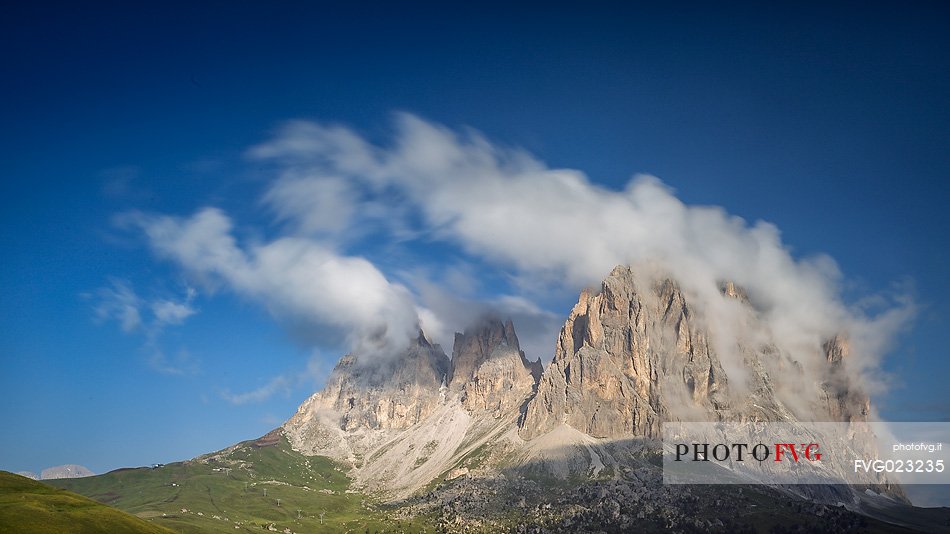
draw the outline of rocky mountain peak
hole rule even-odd
[[[834,337],[823,345],[826,359],[829,364],[829,370],[826,380],[821,384],[820,391],[832,420],[839,421],[867,421],[871,412],[870,399],[868,395],[854,385],[844,367],[851,352],[850,344],[845,336],[839,335]]]
[[[850,344],[846,337],[839,335],[834,337],[823,345],[824,350],[825,349],[827,359],[829,363],[836,364],[840,364],[844,359],[850,355]]]
[[[467,329],[464,333],[456,333],[454,342],[452,358],[447,383],[459,387],[463,385],[470,379],[477,368],[491,357],[495,350],[501,348],[521,353],[519,342],[512,323],[510,319],[504,322],[496,317],[485,317],[476,325]]]
[[[449,360],[440,347],[430,343],[422,331],[404,350],[388,358],[361,359],[358,354],[348,354],[339,361],[331,373],[323,390],[314,394],[299,407],[297,414],[286,423],[285,427],[301,446],[307,445],[308,436],[326,434],[326,430],[391,429],[407,428],[428,416],[440,402],[440,389],[449,367]],[[312,443],[304,448],[314,448]]]
[[[819,396],[804,400],[785,383],[780,391],[771,371],[785,365],[793,379],[805,384],[811,379],[774,344],[763,336],[754,344],[737,341],[734,357],[740,358],[740,383],[729,383],[723,359],[709,340],[720,332],[709,332],[701,310],[693,305],[677,283],[669,278],[640,275],[631,267],[619,266],[610,273],[597,292],[584,290],[560,332],[554,358],[540,381],[537,394],[529,403],[519,432],[529,439],[545,433],[564,423],[588,435],[599,438],[633,436],[658,437],[661,421],[694,420],[796,420],[796,410],[816,420],[847,421],[865,417],[869,409],[866,396],[849,382],[843,367],[848,350],[846,340],[833,338],[824,347],[828,368],[823,371],[824,381],[813,390]],[[724,297],[739,300],[753,328],[767,337],[769,329],[756,323],[756,313],[744,291],[731,281],[719,286]],[[794,406],[785,404],[790,398],[796,401]]]
[[[461,465],[467,469],[478,464],[487,474],[507,461],[523,467],[540,465],[558,476],[576,473],[597,475],[609,465],[615,474],[624,461],[613,454],[632,438],[659,438],[663,421],[865,421],[870,409],[867,396],[848,380],[848,340],[839,336],[814,349],[816,366],[807,367],[792,358],[773,337],[741,287],[725,281],[714,298],[729,299],[728,307],[755,336],[741,337],[716,328],[703,307],[673,279],[652,272],[619,265],[604,280],[598,289],[583,290],[559,333],[552,362],[546,369],[526,358],[512,323],[490,316],[455,336],[451,360],[421,334],[403,351],[388,359],[363,361],[353,353],[341,359],[321,392],[314,394],[282,428],[295,449],[311,454],[322,454],[351,462],[356,479],[367,487],[404,496]],[[477,450],[487,451],[487,459],[472,460]]]
[[[653,437],[659,434],[661,421],[669,418],[672,405],[688,404],[704,411],[714,411],[724,405],[725,371],[711,352],[705,333],[694,326],[693,313],[677,284],[668,279],[641,280],[630,267],[618,266],[607,276],[598,292],[584,290],[560,332],[553,361],[541,379],[537,394],[528,405],[521,429],[522,437],[529,438],[539,436],[564,423],[590,436],[605,438],[635,435]]]
[[[473,411],[487,411],[497,418],[519,415],[524,402],[533,392],[543,370],[540,359],[534,362],[528,361],[520,346],[513,324],[510,319],[503,323],[498,318],[486,317],[478,324],[455,336],[449,384],[456,391],[461,390],[461,399],[466,409]]]
[[[727,297],[733,298],[751,306],[751,302],[745,290],[732,281],[726,281],[720,284],[720,290],[723,295]]]

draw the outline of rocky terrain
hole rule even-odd
[[[408,499],[401,509],[407,518],[420,513],[432,516],[445,532],[513,532],[518,533],[593,532],[878,532],[945,531],[950,528],[945,515],[920,519],[911,527],[897,526],[839,506],[789,496],[781,491],[766,487],[721,486],[710,492],[710,486],[663,486],[655,471],[648,470],[637,473],[633,471],[616,478],[569,484],[528,478],[502,479],[462,478],[440,485],[437,489]]]
[[[733,421],[737,422],[864,421],[872,411],[866,394],[848,379],[849,343],[844,335],[814,343],[814,359],[806,365],[794,358],[770,333],[747,294],[730,282],[723,282],[718,294],[744,328],[744,334],[732,336],[709,329],[714,323],[676,282],[650,271],[620,265],[609,274],[599,289],[583,291],[556,340],[553,360],[547,368],[523,354],[513,324],[489,317],[455,337],[451,360],[421,332],[410,348],[386,361],[361,361],[359,355],[347,355],[338,363],[325,388],[308,399],[282,428],[293,448],[306,454],[330,456],[349,465],[355,486],[388,501],[407,514],[422,510],[440,517],[449,531],[518,525],[570,530],[580,525],[603,525],[605,531],[622,530],[636,524],[658,529],[732,530],[728,522],[714,520],[724,511],[750,506],[747,500],[775,501],[774,495],[815,508],[828,520],[817,525],[848,527],[868,520],[859,514],[867,499],[863,487],[779,488],[719,488],[713,492],[662,485],[660,426],[665,421]],[[902,491],[878,479],[872,486],[896,506],[905,502]]]
[[[283,428],[294,447],[304,453],[326,455],[350,463],[357,484],[373,491],[383,492],[394,498],[407,496],[453,468],[459,458],[488,443],[504,441],[503,436],[514,432],[524,403],[534,392],[541,369],[540,361],[529,362],[522,353],[512,324],[493,319],[487,319],[469,331],[457,335],[451,362],[438,345],[431,344],[421,332],[411,347],[388,362],[361,365],[358,356],[348,355],[338,363],[324,389],[309,398]]]

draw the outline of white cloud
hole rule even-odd
[[[184,349],[179,350],[174,358],[168,358],[162,348],[161,337],[167,327],[183,324],[187,318],[198,312],[191,304],[197,293],[193,288],[187,288],[184,300],[174,300],[166,298],[144,299],[138,295],[127,280],[113,279],[107,287],[100,288],[91,295],[85,296],[95,298],[94,312],[96,320],[100,322],[115,320],[125,333],[138,333],[144,337],[143,349],[147,354],[147,361],[152,368],[164,374],[195,374],[198,369],[198,362]]]
[[[404,347],[421,323],[429,335],[446,346],[454,334],[488,312],[513,318],[528,356],[549,359],[562,317],[540,308],[529,297],[539,291],[565,292],[596,285],[617,264],[633,264],[646,271],[657,270],[676,279],[714,332],[713,342],[733,380],[743,372],[735,343],[759,334],[733,300],[721,297],[720,282],[730,279],[745,289],[783,355],[800,363],[810,376],[824,368],[820,344],[835,334],[847,332],[854,350],[851,368],[866,385],[875,383],[880,359],[914,312],[913,302],[899,295],[873,311],[841,300],[841,273],[829,256],[793,257],[775,225],[760,221],[750,223],[715,206],[687,206],[656,177],[635,175],[619,192],[592,183],[582,171],[551,168],[522,150],[498,147],[474,131],[456,132],[402,113],[389,143],[376,145],[348,128],[301,121],[288,122],[272,140],[248,150],[249,158],[274,163],[277,178],[260,199],[283,225],[284,234],[268,241],[239,240],[229,216],[217,208],[203,208],[189,217],[126,213],[122,221],[143,230],[154,253],[179,265],[196,282],[211,291],[223,288],[260,304],[289,325],[342,335],[350,349],[365,355],[391,353]],[[479,283],[470,270],[447,268],[439,277],[407,276],[412,293],[365,258],[340,253],[347,241],[376,231],[373,242],[382,246],[423,236],[459,247],[478,262],[500,269],[522,294],[475,296]],[[116,283],[102,291],[97,316],[117,320],[125,331],[156,330],[182,322],[194,313],[190,299],[142,301],[130,288]],[[295,378],[281,375],[254,391],[223,396],[236,403],[260,401],[297,383]]]
[[[724,359],[735,353],[735,340],[745,334],[734,304],[720,295],[719,283],[731,279],[746,290],[783,352],[807,367],[821,365],[820,344],[836,333],[848,332],[856,349],[855,368],[865,373],[874,369],[896,333],[914,313],[909,301],[892,302],[890,308],[873,315],[843,302],[840,296],[841,275],[833,259],[820,255],[802,259],[794,258],[774,225],[760,221],[751,224],[714,206],[686,206],[656,177],[636,176],[619,192],[594,184],[579,170],[550,168],[523,151],[497,147],[475,132],[458,133],[405,114],[397,116],[395,133],[389,145],[374,145],[347,128],[295,121],[279,131],[275,139],[250,150],[253,158],[272,160],[284,168],[305,169],[314,187],[327,178],[343,180],[364,192],[364,200],[352,198],[347,210],[359,211],[361,204],[389,199],[401,205],[392,211],[405,217],[393,223],[423,231],[460,246],[469,253],[512,272],[515,278],[562,288],[596,285],[616,264],[652,264],[676,278],[719,335],[715,341]],[[455,327],[436,298],[422,294],[423,320],[437,328]]]
[[[158,339],[151,339],[146,341],[144,349],[148,352],[147,361],[150,367],[154,370],[160,373],[170,375],[191,376],[200,373],[200,363],[187,349],[181,348],[170,357],[166,353],[160,345]]]
[[[278,394],[289,395],[295,388],[305,385],[318,383],[326,374],[329,370],[324,366],[322,354],[315,352],[310,357],[306,367],[303,371],[295,373],[285,373],[273,377],[264,384],[252,390],[239,393],[234,393],[227,389],[220,391],[221,398],[234,405],[239,405],[263,402]]]
[[[243,393],[234,394],[227,390],[221,391],[221,397],[230,403],[236,405],[261,402],[278,393],[289,394],[292,388],[292,381],[282,374],[275,377],[265,384],[256,389]]]
[[[132,332],[142,327],[142,320],[140,308],[143,304],[142,300],[135,294],[128,282],[121,280],[113,279],[108,287],[99,288],[94,295],[97,301],[94,308],[96,320],[102,322],[109,320],[116,320],[124,332]]]
[[[177,302],[163,299],[152,302],[151,309],[156,321],[163,325],[178,325],[183,323],[185,319],[197,312],[188,302]]]
[[[187,318],[198,312],[191,304],[197,292],[192,288],[187,288],[185,297],[182,301],[165,298],[156,298],[149,301],[142,298],[136,293],[128,280],[112,279],[109,286],[100,288],[92,295],[96,301],[94,308],[95,317],[99,321],[116,320],[124,332],[145,331],[146,335],[154,336],[160,333],[166,326],[182,324]]]
[[[308,234],[341,233],[350,226],[358,194],[345,180],[335,177],[298,175],[295,171],[287,171],[268,191],[262,200],[272,208],[280,220],[292,221],[298,231]]]
[[[391,282],[373,265],[363,258],[342,256],[316,240],[303,237],[283,237],[264,243],[240,245],[234,235],[231,221],[221,210],[206,208],[187,218],[133,214],[127,215],[126,220],[144,230],[155,253],[178,264],[198,281],[212,287],[223,285],[238,294],[261,303],[276,317],[292,322],[302,322],[311,327],[327,327],[343,332],[350,347],[366,355],[390,353],[405,346],[417,330],[419,322],[412,296],[405,287]]]

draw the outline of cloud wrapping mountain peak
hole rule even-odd
[[[349,128],[297,121],[286,124],[272,140],[250,150],[250,157],[275,161],[284,173],[268,194],[272,200],[291,177],[299,187],[343,180],[356,192],[349,212],[386,213],[392,231],[410,229],[458,245],[469,254],[511,272],[518,279],[542,280],[555,287],[567,284],[574,289],[596,285],[615,265],[651,264],[677,281],[716,331],[715,347],[727,357],[736,351],[736,340],[756,333],[744,331],[742,313],[719,289],[725,280],[742,287],[782,350],[806,367],[820,364],[821,344],[837,334],[847,331],[852,341],[855,372],[874,383],[873,373],[896,333],[912,318],[915,309],[910,299],[902,296],[872,314],[841,299],[841,274],[834,260],[825,255],[794,258],[776,226],[760,220],[752,224],[715,206],[686,206],[671,189],[653,176],[635,175],[620,192],[593,184],[582,171],[551,168],[524,151],[496,146],[475,131],[456,132],[408,114],[397,114],[391,143],[375,145]],[[283,204],[279,213],[288,218],[298,205]],[[296,216],[305,228],[309,211],[303,208]],[[386,210],[377,209],[387,199]]]
[[[284,124],[269,141],[251,148],[246,155],[259,164],[271,164],[276,177],[261,197],[284,233],[270,241],[239,244],[230,217],[217,208],[204,208],[189,218],[137,214],[127,217],[144,231],[154,252],[177,263],[208,287],[224,286],[267,307],[276,316],[312,323],[315,327],[343,333],[351,349],[370,354],[397,351],[411,340],[420,325],[441,344],[467,324],[453,324],[446,318],[466,316],[451,308],[465,299],[444,298],[445,291],[422,280],[407,289],[405,272],[381,269],[361,255],[344,253],[348,246],[372,233],[373,244],[384,248],[408,241],[446,244],[473,261],[503,273],[519,299],[541,291],[573,291],[597,285],[616,265],[646,266],[676,281],[715,334],[711,342],[734,379],[742,372],[737,346],[766,337],[806,370],[822,365],[822,344],[837,334],[848,333],[854,357],[850,367],[865,386],[874,384],[879,361],[896,334],[914,314],[909,298],[887,304],[872,315],[841,300],[841,273],[828,255],[794,258],[775,225],[760,221],[751,224],[717,206],[687,206],[657,177],[636,175],[620,191],[593,184],[581,170],[551,168],[523,150],[498,146],[473,130],[455,131],[408,114],[397,114],[391,140],[376,144],[348,127],[296,120]],[[745,312],[719,290],[726,280],[742,287],[768,334],[749,328]],[[549,324],[553,341],[557,324],[546,316],[537,323]],[[434,259],[418,255],[414,260],[424,263]]]

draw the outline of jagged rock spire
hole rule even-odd
[[[496,317],[486,317],[473,327],[469,328],[463,333],[455,333],[453,352],[448,379],[448,385],[459,387],[468,381],[479,366],[490,358],[493,352],[500,347],[505,347],[520,354],[520,345],[512,323],[510,319],[503,323]]]

